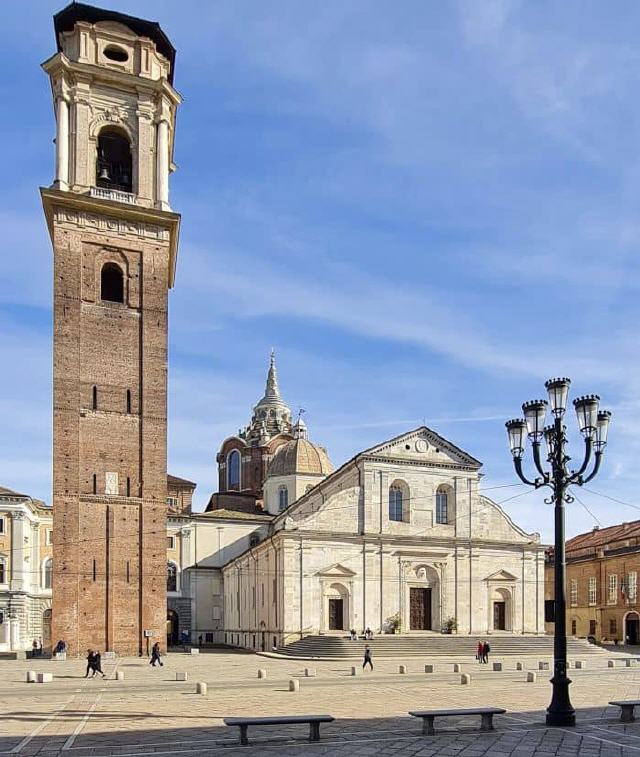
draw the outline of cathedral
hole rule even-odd
[[[253,408],[248,424],[223,441],[217,453],[218,486],[203,512],[192,511],[193,482],[167,474],[167,371],[168,293],[175,283],[180,219],[169,200],[179,94],[173,86],[176,51],[158,23],[73,2],[54,16],[56,51],[42,66],[50,81],[55,117],[55,175],[40,192],[53,252],[53,508],[7,489],[0,489],[0,646],[24,650],[33,634],[66,641],[71,656],[89,648],[144,655],[152,642],[221,643],[258,650],[272,649],[313,634],[343,634],[350,629],[410,634],[455,631],[459,634],[544,633],[544,552],[538,534],[527,534],[479,489],[481,462],[424,425],[378,443],[334,467],[326,449],[314,440],[301,415],[294,419],[279,387],[275,354],[271,354],[264,393]]]

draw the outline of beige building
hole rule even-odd
[[[303,494],[256,531],[251,547],[224,564],[223,570],[225,642],[256,649],[269,649],[309,635],[369,629],[381,633],[395,627],[403,633],[439,632],[449,623],[461,634],[544,633],[544,549],[537,534],[528,534],[517,527],[499,506],[478,492],[480,462],[431,430],[423,426],[360,453],[306,491],[309,472],[300,463],[301,455],[287,454],[282,465],[277,452],[272,461],[276,480],[304,478]],[[280,511],[279,502],[272,503],[267,494],[267,510]],[[297,440],[297,444],[311,444],[306,438]],[[316,448],[319,459],[327,454]],[[270,492],[268,472],[265,489]]]
[[[51,630],[52,562],[53,528],[51,508],[47,507],[40,501],[0,486],[0,653],[31,649],[33,640],[42,639],[44,646],[49,646]]]

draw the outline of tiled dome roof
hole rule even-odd
[[[328,475],[333,471],[333,467],[324,448],[311,442],[307,438],[299,437],[279,446],[268,467],[268,476],[277,476],[299,474],[305,474]]]

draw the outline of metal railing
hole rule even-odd
[[[135,194],[119,190],[93,186],[90,189],[90,197],[98,199],[104,199],[129,204],[136,204],[136,196]]]

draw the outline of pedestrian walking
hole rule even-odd
[[[43,642],[41,637],[39,637],[38,642],[38,656],[43,656]]]
[[[363,671],[367,664],[370,666],[371,671],[373,671],[372,655],[371,650],[369,645],[365,645],[364,652]]]
[[[87,666],[85,676],[85,678],[89,677],[90,670],[92,673],[91,677],[94,677],[95,673],[95,656],[94,651],[89,649],[87,652]]]
[[[94,673],[100,673],[104,679],[106,677],[101,667],[101,655],[98,650],[94,655],[93,667]]]
[[[483,645],[483,662],[487,664],[488,664],[489,659],[489,654],[491,650],[489,643],[486,640]]]
[[[479,664],[483,663],[484,649],[484,644],[482,640],[478,642],[478,643],[476,655],[476,658]]]
[[[34,657],[38,656],[38,644],[36,639],[34,639],[32,643],[32,657]]]
[[[156,661],[161,666],[163,666],[161,659],[160,645],[158,641],[153,645],[151,655],[150,663],[154,668],[156,665]]]

